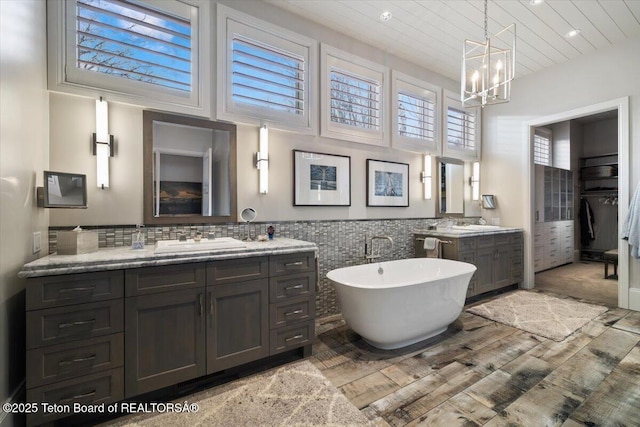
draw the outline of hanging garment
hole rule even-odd
[[[594,219],[593,212],[589,203],[586,199],[581,199],[580,208],[580,216],[581,238],[581,243],[583,247],[590,245],[591,241],[595,240],[594,225]]]
[[[631,255],[635,258],[640,258],[640,182],[635,190],[635,191],[629,206],[629,210],[621,233],[621,238],[627,240],[631,248]]]

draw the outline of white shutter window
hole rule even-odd
[[[321,135],[327,137],[382,146],[389,146],[389,137],[386,127],[387,107],[385,96],[388,92],[389,80],[389,72],[386,67],[326,45],[321,45]]]
[[[201,25],[201,19],[209,16],[209,5],[207,1],[193,0],[189,1],[171,0],[151,2],[139,0],[69,0],[65,1],[48,2],[49,24],[49,75],[50,89],[90,96],[105,95],[111,100],[128,102],[133,104],[201,115],[209,115],[210,103],[208,94],[210,73],[209,56],[199,41],[208,39],[208,25]]]
[[[451,92],[445,91],[444,97],[443,140],[443,155],[464,160],[480,160],[480,143],[481,139],[480,118],[480,107],[464,108],[461,104],[458,94]]]
[[[475,115],[454,107],[447,107],[447,145],[451,148],[467,150],[475,150],[476,137],[475,130],[475,126],[476,122]]]
[[[435,138],[435,103],[430,99],[415,96],[406,92],[400,92],[398,95],[398,102],[397,106],[398,110],[398,135],[432,142]]]
[[[423,153],[436,153],[440,135],[439,111],[440,107],[440,88],[433,85],[397,71],[392,72],[392,110],[393,124],[392,145],[396,148]]]
[[[534,163],[547,166],[551,166],[551,148],[552,135],[550,130],[544,129],[538,129],[534,130]]]
[[[316,75],[312,62],[317,56],[317,42],[256,18],[234,10],[219,3],[217,7],[218,65],[218,76],[217,119],[258,126],[265,124],[272,128],[312,134],[317,132],[316,114],[312,112],[311,100],[316,98],[317,90],[312,83]]]
[[[330,114],[332,122],[364,129],[379,130],[381,113],[380,92],[381,82],[365,78],[367,77],[358,76],[347,71],[332,67],[330,73]]]
[[[305,58],[290,52],[286,52],[259,42],[248,39],[239,35],[234,35],[233,44],[232,83],[232,98],[235,103],[240,103],[282,112],[294,115],[302,115],[305,111]]]
[[[75,65],[77,68],[186,92],[192,91],[192,74],[191,70],[192,54],[192,44],[190,16],[179,16],[125,0],[77,0],[75,49],[77,52]]]

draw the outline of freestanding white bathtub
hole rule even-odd
[[[366,341],[377,348],[386,349],[396,349],[418,342],[442,333],[460,314],[464,305],[468,286],[476,267],[472,264],[451,260],[432,258],[414,258],[341,268],[330,271],[327,275],[336,288],[343,316],[348,325]]]

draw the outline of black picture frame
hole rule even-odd
[[[371,159],[367,159],[366,169],[367,197],[367,206],[390,207],[409,207],[409,164]]]
[[[293,150],[293,206],[351,206],[351,160],[350,156],[339,155],[298,150]]]

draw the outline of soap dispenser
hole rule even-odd
[[[144,236],[142,235],[141,228],[145,226],[141,224],[136,224],[136,233],[132,235],[132,249],[144,249],[145,242],[144,241]]]

